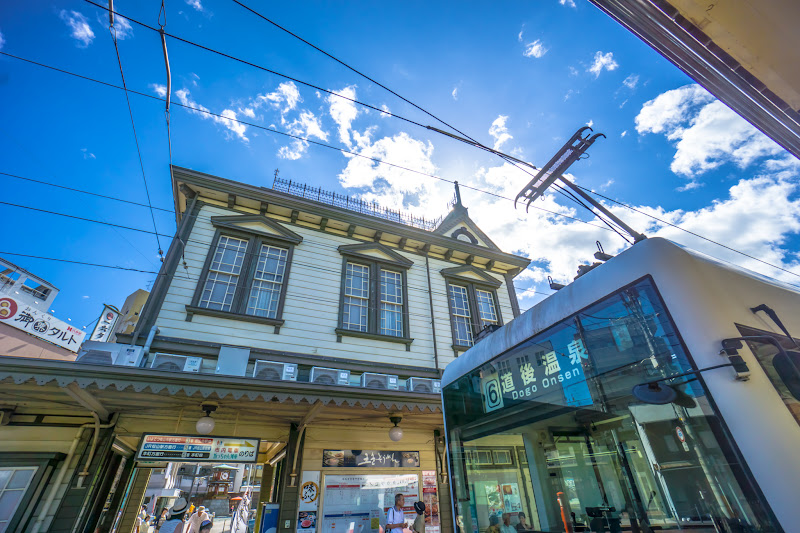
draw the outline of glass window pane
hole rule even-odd
[[[368,328],[369,286],[369,268],[368,266],[347,262],[345,270],[345,278],[343,320],[343,328],[366,332]]]
[[[473,342],[473,337],[470,316],[471,318],[467,287],[448,284],[451,309],[453,316],[451,317],[455,340],[455,345],[468,346],[472,346]]]
[[[205,308],[227,311],[231,311],[236,288],[247,248],[248,241],[223,235],[220,238],[212,260],[201,297],[198,305]]]
[[[36,470],[34,469],[18,469],[12,474],[11,478],[6,487],[6,489],[22,489],[27,488],[28,484],[33,477]]]
[[[481,326],[484,327],[490,324],[498,324],[498,319],[495,307],[494,298],[492,293],[484,290],[476,290],[476,298],[478,306],[479,314],[481,321]]]
[[[641,531],[668,530],[773,532],[777,530],[760,496],[753,491],[748,474],[729,444],[730,439],[700,380],[681,377],[670,382],[679,393],[674,403],[648,406],[630,394],[634,385],[693,369],[668,313],[650,281],[644,281],[611,296],[541,332],[462,377],[443,389],[446,425],[449,430],[451,471],[462,531],[482,531],[506,518],[513,528],[525,520],[520,528],[538,531]]]
[[[268,318],[276,318],[280,296],[288,254],[288,250],[271,246],[265,244],[261,247],[252,282],[248,302],[247,313]]]
[[[11,477],[14,470],[10,468],[0,468],[0,490],[4,489],[6,484]]]
[[[380,319],[380,334],[403,337],[403,297],[402,274],[394,271],[381,270]]]
[[[8,521],[13,517],[24,493],[24,490],[4,490],[0,495],[0,521]]]

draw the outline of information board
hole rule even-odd
[[[3,295],[0,299],[0,323],[3,323],[73,352],[78,352],[85,336],[85,332],[58,319],[49,314],[28,305],[9,296]]]
[[[317,530],[321,533],[377,533],[386,523],[386,513],[394,504],[395,494],[402,493],[405,497],[404,513],[406,522],[410,527],[416,515],[412,504],[420,498],[418,474],[406,474],[404,475],[325,475],[324,483],[322,520]]]
[[[183,459],[192,462],[224,462],[253,463],[257,461],[260,439],[254,438],[224,437],[212,437],[189,435],[144,434],[135,459],[149,461],[158,459],[163,460],[172,460]]]

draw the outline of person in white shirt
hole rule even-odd
[[[399,493],[395,495],[395,505],[387,511],[387,518],[386,529],[388,533],[403,533],[404,528],[406,527],[403,506],[404,508],[404,495]]]

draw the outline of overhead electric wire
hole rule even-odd
[[[606,200],[617,204],[637,213],[647,216],[661,223],[672,227],[733,252],[754,260],[771,267],[796,276],[800,278],[800,274],[794,272],[779,266],[775,265],[751,255],[726,245],[665,220],[635,208],[625,203],[606,196],[586,187],[578,186],[582,189]]]
[[[376,111],[387,116],[391,116],[418,126],[424,128],[424,125],[410,119],[391,113],[380,108],[340,94],[313,84],[273,70],[254,63],[220,51],[170,33],[164,31],[164,35],[168,36],[176,40],[235,61],[286,79],[345,100],[353,102]],[[158,29],[145,23],[112,10],[107,7],[90,0],[84,0],[88,3],[106,11],[109,11],[138,25],[153,31],[159,33]]]
[[[45,181],[22,176],[5,172],[0,172],[0,175],[2,175],[18,179],[62,189],[94,196],[115,201],[126,203],[146,208],[151,207],[154,209],[171,213],[175,210],[162,208],[128,200],[79,189]]]
[[[144,168],[142,155],[135,126],[134,116],[133,118],[132,108],[125,79],[117,40],[116,29],[112,23],[110,29],[115,51],[128,110],[134,138],[144,186],[146,194],[147,202],[150,207],[150,212],[158,247],[158,254],[163,259],[163,252],[158,233],[147,182],[146,174]]]
[[[310,139],[253,123],[217,114],[203,108],[199,108],[175,102],[171,102],[173,105],[196,112],[220,118],[287,137],[299,140],[378,163],[449,183],[454,185],[455,181],[379,159]],[[0,50],[0,55],[4,55],[45,68],[117,89],[122,91],[123,88],[113,84],[68,71],[12,54]],[[537,206],[530,206],[536,209],[560,217],[579,222],[608,231],[609,229],[578,218]],[[459,183],[460,187],[505,200],[513,202],[513,199],[493,192],[466,184]],[[126,89],[130,93],[163,102],[164,98],[130,89]]]
[[[68,263],[86,266],[114,269],[143,273],[154,274],[159,274],[159,272],[145,270],[133,268],[87,262],[71,260],[60,258],[55,258],[26,254],[4,251],[0,251],[0,255],[8,255],[52,261]]]

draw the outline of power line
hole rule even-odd
[[[661,223],[675,228],[696,237],[746,257],[754,260],[771,267],[796,276],[800,278],[800,274],[794,272],[779,266],[773,264],[736,249],[677,225],[635,208],[623,202],[614,199],[582,186],[577,185],[582,189],[606,200],[617,204],[637,213],[647,216]]]
[[[163,262],[163,252],[158,233],[149,192],[142,156],[137,134],[130,100],[125,79],[117,40],[116,29],[113,25],[113,18],[110,30],[115,50],[122,82],[134,138],[139,162],[148,204],[150,212],[158,247],[158,253]]]
[[[31,182],[81,193],[120,202],[126,203],[142,207],[151,207],[147,204],[143,204],[141,203],[88,191],[45,181],[8,173],[4,172],[0,172],[0,175],[2,175]],[[154,209],[170,213],[174,213],[174,210],[157,207],[152,207]]]
[[[158,275],[159,272],[144,270],[133,268],[87,262],[77,261],[60,258],[56,258],[24,254],[5,251],[0,251],[0,255],[6,255],[23,257],[67,263],[88,266],[113,269],[143,273],[154,274]]]
[[[423,128],[426,127],[422,124],[401,116],[391,113],[380,108],[355,99],[352,99],[335,92],[281,73],[251,62],[192,41],[164,31],[165,35],[182,42],[235,61],[306,86],[363,106],[369,108],[387,116],[391,116]],[[112,10],[91,0],[84,0],[88,3],[106,11],[109,11],[147,29],[158,32],[158,29],[142,22]]]
[[[172,102],[173,105],[192,111],[216,117],[235,122],[258,129],[323,147],[388,166],[448,183],[453,184],[454,180],[431,174],[379,159],[310,139],[253,123],[215,113],[203,108],[199,108],[176,102]],[[122,91],[123,88],[113,84],[68,71],[5,52],[0,50],[0,55],[4,55],[45,68],[117,89]],[[579,222],[608,231],[612,230],[578,218],[537,206],[531,205],[535,209],[559,217]],[[499,194],[466,184],[459,183],[460,187],[508,201],[513,203],[513,199]],[[164,103],[164,98],[137,91],[132,89],[127,89],[128,93],[134,94]]]

